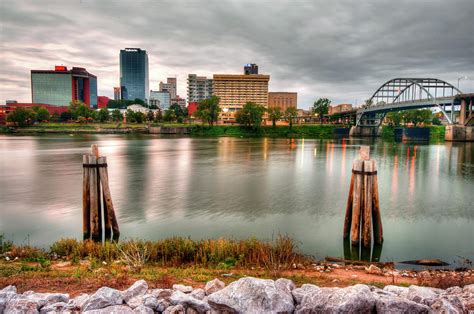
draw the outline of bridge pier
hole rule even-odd
[[[352,126],[350,130],[349,135],[352,137],[379,137],[380,135],[380,127],[374,126]]]
[[[445,141],[454,141],[469,142],[474,141],[474,126],[454,125],[448,125],[446,126],[445,135]]]

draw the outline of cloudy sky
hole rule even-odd
[[[456,85],[460,76],[468,76],[460,81],[460,90],[474,92],[474,0],[399,1],[391,0],[383,1],[247,0],[154,0],[114,1],[92,0],[58,0],[54,1],[32,0],[0,0],[1,53],[0,64],[0,102],[10,99],[26,102],[31,102],[30,69],[52,69],[54,65],[81,66],[98,76],[99,95],[113,96],[113,86],[119,86],[119,50],[128,47],[139,47],[148,50],[150,65],[150,88],[157,89],[159,81],[171,76],[178,77],[178,94],[186,97],[186,78],[188,73],[211,76],[215,73],[241,73],[244,63],[257,63],[261,74],[271,74],[270,91],[298,91],[298,106],[306,109],[317,97],[328,97],[335,103],[362,103],[385,81],[394,77],[434,77],[446,80]]]

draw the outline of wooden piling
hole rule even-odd
[[[99,232],[99,209],[98,204],[100,200],[97,188],[98,181],[96,167],[89,167],[90,189],[90,202],[91,224],[91,239],[95,241],[101,241],[101,235]],[[97,158],[93,154],[88,156],[89,161],[89,165],[97,165]]]
[[[90,223],[90,189],[89,168],[83,167],[83,240],[89,239],[91,234]],[[83,159],[83,165],[88,165],[88,156],[84,154]]]
[[[359,241],[360,234],[360,230],[361,211],[360,213],[361,206],[362,196],[363,198],[362,189],[363,179],[362,174],[360,174],[363,170],[363,164],[364,166],[363,160],[359,159],[354,161],[353,168],[355,177],[354,190],[353,202],[352,211],[352,220],[351,239],[352,245],[358,245]]]
[[[363,190],[364,196],[363,219],[362,231],[362,235],[363,243],[364,247],[371,247],[372,222],[372,218],[373,188],[372,182],[373,174],[373,164],[372,160],[365,160],[364,163],[364,192]]]
[[[105,229],[107,233],[110,229],[113,233],[113,239],[117,241],[119,237],[120,233],[118,224],[111,195],[108,178],[108,173],[106,165],[107,165],[106,157],[99,157],[98,163],[105,166],[98,168],[99,170],[101,180],[103,196],[104,200],[104,218],[107,217],[107,220],[105,220]]]
[[[91,155],[83,155],[83,165],[84,169],[83,178],[83,233],[84,239],[91,239],[97,242],[102,241],[103,234],[106,240],[114,239],[113,240],[118,241],[120,233],[118,224],[113,205],[109,186],[106,157],[99,157],[99,147],[95,144],[91,146]],[[104,222],[104,228],[101,227]]]
[[[353,196],[354,183],[355,179],[355,175],[353,174],[352,173],[350,184],[348,197],[345,216],[343,234],[343,238],[346,239],[349,237],[351,225],[352,217]]]
[[[349,237],[349,229],[351,242],[353,246],[361,244],[366,249],[372,247],[372,238],[375,244],[380,245],[383,240],[383,233],[380,208],[379,203],[377,171],[375,160],[370,159],[370,147],[366,146],[362,146],[360,150],[360,154],[358,159],[354,160],[344,222],[343,237],[345,239]],[[367,253],[366,251],[362,256],[366,257]],[[354,247],[351,251],[358,250]]]
[[[377,175],[374,175],[373,180],[373,203],[372,212],[373,222],[374,238],[375,244],[380,245],[383,243],[383,229],[382,224],[381,213],[379,205],[378,184],[378,180]],[[376,164],[374,160],[374,172],[377,171]]]

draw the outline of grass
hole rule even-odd
[[[437,142],[444,141],[445,139],[445,126],[433,126],[435,125],[431,126],[425,127],[430,129],[430,142]],[[393,127],[387,126],[383,126],[381,132],[381,137],[385,140],[390,141],[394,141],[394,132],[395,128]]]
[[[22,246],[12,245],[4,255],[12,259],[17,257],[26,261],[39,261],[46,266],[45,260],[52,257],[65,259],[76,263],[81,260],[87,259],[94,263],[112,263],[120,259],[132,268],[139,269],[147,264],[151,264],[169,267],[179,267],[193,265],[223,269],[228,269],[234,267],[259,267],[271,270],[288,269],[293,263],[308,264],[314,262],[313,258],[297,253],[297,246],[293,240],[287,236],[280,236],[271,241],[263,241],[252,238],[243,240],[223,239],[194,240],[182,237],[176,237],[155,241],[130,240],[113,243],[107,242],[103,244],[90,241],[79,241],[75,239],[63,239],[53,243],[48,251],[28,246]]]
[[[267,137],[300,138],[304,137],[309,138],[333,138],[335,128],[344,127],[340,125],[328,125],[306,124],[304,125],[295,125],[291,128],[288,126],[279,126],[275,127],[269,126],[263,126],[257,129],[250,129],[232,125],[218,125],[211,127],[203,125],[191,125],[191,135],[196,136],[223,136],[246,137]]]

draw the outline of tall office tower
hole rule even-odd
[[[177,94],[177,79],[175,78],[167,78],[167,82],[166,83],[160,82],[159,85],[159,91],[166,91],[170,93],[170,95],[171,99],[172,99],[176,98]]]
[[[193,102],[198,102],[210,98],[213,94],[213,80],[208,78],[204,76],[198,76],[195,74],[189,74],[187,81],[187,93],[188,103]]]
[[[268,105],[268,84],[270,79],[270,75],[247,74],[249,75],[231,74],[214,74],[213,78],[214,82],[213,87],[213,94],[219,98],[219,104],[222,109],[219,119],[225,123],[230,123],[235,122],[235,114],[248,102],[253,102],[266,108]]]
[[[148,60],[148,56],[146,51],[139,48],[126,48],[120,51],[120,77],[121,93],[122,99],[129,100],[133,100],[137,98],[147,102],[149,97],[149,83]]]
[[[79,100],[91,107],[97,107],[97,77],[89,72],[84,68],[74,67],[69,71],[66,66],[55,66],[55,70],[31,70],[31,82],[32,102],[52,105],[57,106],[68,106],[72,100]]]
[[[244,67],[244,74],[247,75],[258,74],[258,66],[255,64],[246,64]]]
[[[121,88],[119,87],[114,87],[114,100],[120,100],[121,98]]]

